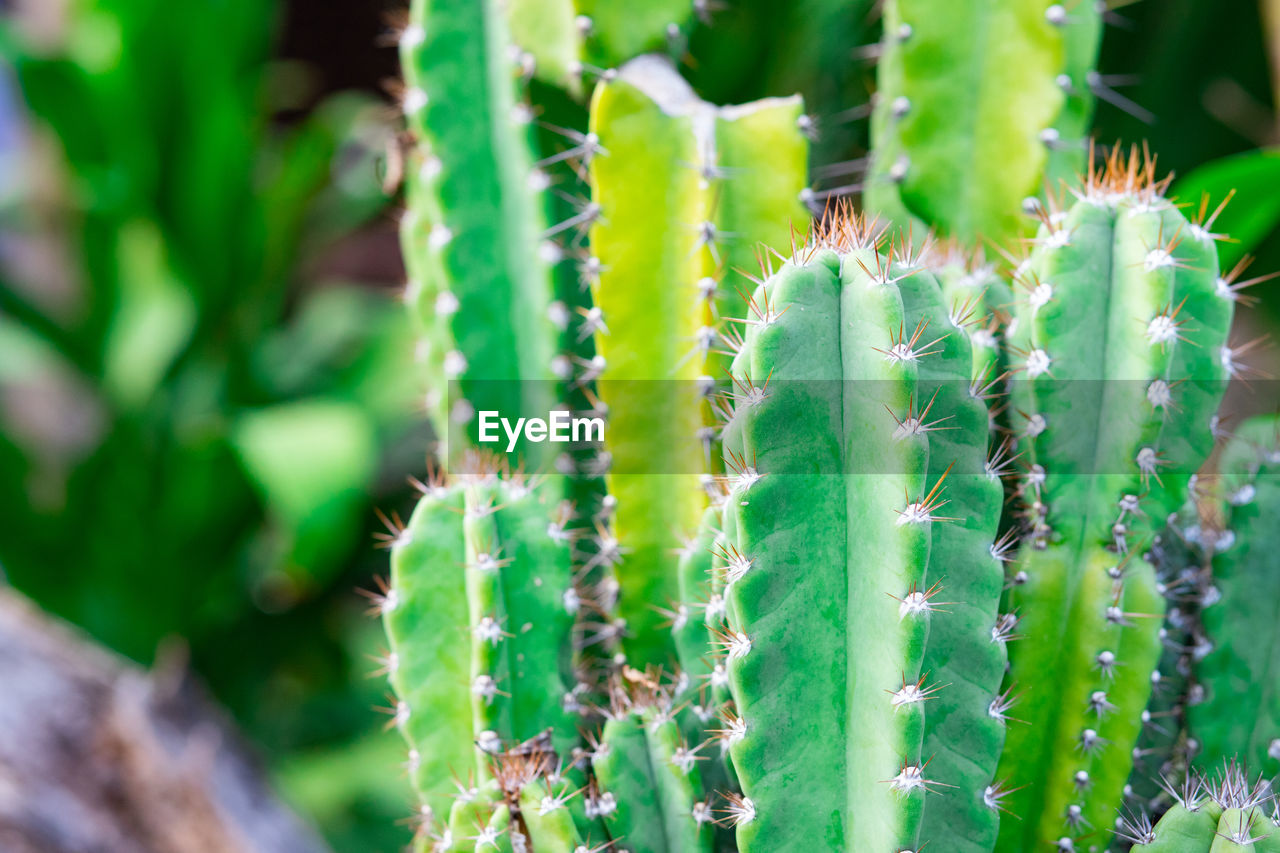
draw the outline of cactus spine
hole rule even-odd
[[[798,850],[820,838],[829,850],[910,850],[954,819],[948,833],[994,837],[996,813],[981,802],[993,775],[1002,732],[987,712],[999,688],[1004,652],[992,640],[1002,575],[990,551],[1001,503],[999,485],[983,474],[987,434],[985,409],[968,394],[971,355],[965,336],[953,333],[937,282],[905,248],[881,250],[879,229],[843,216],[812,245],[756,289],[744,344],[734,360],[735,412],[726,430],[725,450],[732,488],[725,504],[727,632],[723,641],[735,711],[723,730],[744,793],[727,807],[742,851]],[[945,519],[950,470],[965,498],[977,498],[958,519]],[[928,814],[943,785],[957,785],[956,803],[943,820]],[[955,436],[941,441],[935,418],[956,420]],[[929,642],[934,625],[945,639]],[[798,774],[815,783],[793,785]]]
[[[590,236],[597,281],[595,288],[600,397],[610,406],[606,445],[612,466],[608,488],[617,502],[614,534],[626,559],[617,567],[624,595],[619,608],[630,637],[625,647],[633,665],[668,665],[674,650],[654,606],[671,606],[678,598],[676,538],[694,531],[706,501],[698,475],[708,469],[714,436],[709,423],[707,399],[721,345],[720,317],[740,317],[741,300],[720,279],[763,239],[776,243],[785,238],[790,224],[807,216],[798,200],[805,181],[806,147],[797,125],[802,105],[794,97],[719,110],[700,101],[668,63],[658,57],[643,57],[625,65],[616,77],[600,85],[592,102],[591,127],[605,152],[590,163],[595,221]]]
[[[1184,783],[1169,790],[1177,802],[1155,825],[1144,815],[1126,817],[1119,822],[1118,837],[1133,844],[1132,850],[1147,853],[1273,853],[1280,850],[1280,835],[1276,831],[1274,794],[1261,780],[1253,784],[1236,764],[1223,765],[1220,777],[1210,780],[1190,775]]]
[[[1068,210],[1047,214],[1031,258],[1019,272],[1027,296],[1018,304],[1018,334],[1011,344],[1022,363],[1013,401],[1021,414],[1029,472],[1022,486],[1031,533],[1017,561],[1008,607],[1021,618],[1018,631],[1031,639],[1013,649],[1011,682],[1026,698],[1017,715],[1030,724],[1011,729],[1002,770],[1018,788],[1008,798],[1009,808],[1023,820],[1003,822],[998,850],[1012,853],[1063,839],[1089,850],[1106,846],[1098,834],[1113,824],[1161,651],[1160,623],[1165,607],[1153,568],[1143,558],[1160,523],[1185,502],[1189,480],[1213,444],[1212,421],[1228,374],[1222,358],[1233,307],[1218,291],[1213,235],[1187,221],[1154,178],[1154,162],[1116,151],[1104,168],[1092,170],[1079,199]]]

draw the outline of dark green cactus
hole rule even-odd
[[[535,166],[533,112],[520,98],[521,67],[514,62],[496,0],[413,0],[408,24],[399,41],[405,78],[404,110],[414,141],[406,172],[407,209],[402,221],[401,239],[410,281],[406,297],[421,331],[420,357],[430,384],[429,401],[441,439],[452,439],[454,459],[476,441],[476,412],[497,411],[512,417],[545,416],[557,401],[556,379],[567,379],[572,365],[557,356],[552,270],[556,252],[544,241],[549,228],[550,180]],[[542,445],[524,444],[520,451],[532,469],[546,468]]]
[[[1273,416],[1245,422],[1239,429],[1220,460],[1223,529],[1211,554],[1212,580],[1201,616],[1206,640],[1198,650],[1195,672],[1198,693],[1188,709],[1189,732],[1196,745],[1195,766],[1208,769],[1234,757],[1272,779],[1280,770],[1280,695],[1271,663],[1280,657],[1280,634],[1277,630],[1276,609],[1280,604],[1280,575],[1276,567],[1280,533],[1280,423]]]

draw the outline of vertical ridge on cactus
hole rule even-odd
[[[1028,472],[1021,486],[1030,533],[1015,566],[1021,581],[1010,589],[1007,607],[1020,617],[1019,631],[1031,639],[1012,648],[1010,681],[1026,696],[1018,715],[1030,724],[1011,729],[1002,768],[1019,788],[1009,796],[1009,806],[1023,821],[1002,823],[999,850],[1011,853],[1061,838],[1078,841],[1112,823],[1128,773],[1161,650],[1160,627],[1165,605],[1152,567],[1143,558],[1163,520],[1186,500],[1190,479],[1213,445],[1212,420],[1228,375],[1214,356],[1225,345],[1233,306],[1216,293],[1217,263],[1212,240],[1199,240],[1175,204],[1165,198],[1150,159],[1115,151],[1104,166],[1092,168],[1077,201],[1068,210],[1047,212],[1029,262],[1020,271],[1019,283],[1038,297],[1019,303],[1012,347],[1022,361],[1013,401],[1021,415]],[[1152,387],[1177,390],[1175,400],[1152,394]]]
[[[722,308],[740,307],[720,279],[763,239],[781,240],[792,216],[805,216],[798,199],[805,180],[806,144],[796,124],[802,109],[798,99],[781,99],[719,110],[699,100],[666,60],[648,55],[626,64],[615,78],[599,85],[592,102],[591,125],[605,153],[591,162],[592,201],[600,213],[589,235],[599,274],[593,292],[602,317],[596,343],[601,357],[600,396],[610,408],[605,445],[613,466],[608,487],[616,500],[615,535],[627,558],[617,567],[622,594],[618,609],[628,631],[624,645],[633,665],[669,664],[673,648],[652,605],[666,606],[678,598],[675,545],[695,529],[705,501],[698,476],[709,468],[715,432],[705,397],[714,378],[707,373],[720,360]]]

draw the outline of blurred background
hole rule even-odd
[[[382,731],[383,682],[368,677],[383,640],[360,595],[385,568],[376,509],[406,514],[412,503],[405,476],[423,472],[426,441],[410,337],[397,300],[403,275],[397,244],[396,2],[377,0],[0,0],[0,578],[48,612],[81,627],[99,643],[146,666],[165,648],[185,647],[192,668],[260,755],[279,792],[342,853],[398,850],[411,835],[399,737]],[[1096,116],[1099,141],[1148,142],[1184,197],[1240,191],[1217,225],[1238,239],[1222,248],[1227,268],[1247,252],[1258,255],[1254,275],[1280,269],[1280,116],[1280,2],[1273,0],[1148,0],[1116,8],[1100,64],[1114,94]],[[839,121],[869,96],[875,69],[857,48],[877,39],[873,4],[855,0],[831,17],[832,0],[729,0],[694,38],[686,63],[703,96],[726,104],[802,89],[825,129],[814,156],[823,163],[859,155],[866,121]],[[1280,321],[1280,294],[1258,287],[1259,305],[1242,317],[1237,339],[1273,332]],[[556,124],[582,125],[582,108],[547,94]],[[810,25],[785,45],[770,40],[797,21]]]

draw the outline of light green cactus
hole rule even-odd
[[[490,773],[492,757],[513,744],[546,737],[547,749],[568,757],[579,743],[578,722],[574,709],[574,615],[580,599],[574,588],[569,543],[560,508],[545,505],[535,483],[519,475],[506,475],[486,460],[476,459],[457,484],[429,483],[408,525],[392,540],[392,579],[378,600],[391,648],[386,666],[397,696],[393,719],[410,746],[409,769],[423,804],[439,815],[453,790],[451,778]]]
[[[1176,788],[1169,787],[1176,804],[1154,824],[1144,815],[1121,818],[1116,835],[1121,839],[1133,844],[1132,850],[1148,853],[1273,853],[1280,850],[1280,833],[1276,833],[1274,794],[1261,781],[1251,782],[1241,767],[1229,763],[1221,769],[1219,777],[1209,780],[1193,775]]]
[[[931,841],[988,850],[995,836],[998,810],[989,803],[1004,724],[990,713],[1004,668],[1003,645],[992,640],[1003,573],[991,551],[1003,493],[997,479],[986,476],[987,414],[980,400],[970,395],[971,356],[967,338],[952,326],[936,278],[902,247],[881,250],[879,229],[842,217],[756,290],[744,344],[734,360],[735,412],[725,437],[726,462],[732,469],[724,522],[728,556],[723,572],[728,618],[723,644],[736,712],[723,729],[743,792],[726,807],[742,851],[801,850],[819,840],[831,850],[901,850]],[[957,517],[946,511],[951,493],[963,496]]]
[[[877,76],[877,101],[872,121],[873,155],[864,193],[868,208],[905,227],[916,221],[968,242],[981,235],[1002,242],[1027,230],[1021,211],[1024,199],[1040,191],[1049,154],[1041,135],[1054,124],[1066,105],[1066,96],[1057,79],[1067,66],[1066,29],[1054,19],[1064,8],[1047,0],[937,2],[933,0],[889,0],[884,7],[884,34]]]
[[[691,27],[699,20],[708,20],[713,4],[705,0],[649,0],[639,3],[622,0],[506,0],[506,15],[515,42],[525,53],[523,60],[528,72],[554,85],[561,86],[576,95],[582,93],[586,79],[606,76],[625,62],[645,53],[664,53],[680,59],[686,48]]]
[[[670,607],[678,598],[675,548],[697,525],[706,500],[700,489],[701,473],[710,470],[714,441],[707,397],[724,365],[722,321],[743,318],[743,301],[727,271],[751,264],[760,242],[776,247],[790,241],[790,227],[805,227],[808,216],[799,200],[806,180],[806,144],[797,124],[803,108],[797,98],[764,101],[738,107],[716,108],[699,100],[669,64],[657,57],[643,57],[625,65],[614,79],[599,86],[592,102],[591,128],[604,152],[590,162],[594,220],[590,235],[600,364],[598,391],[610,410],[605,446],[613,466],[608,485],[617,506],[612,534],[626,558],[617,568],[624,594],[619,610],[628,632],[627,651],[634,665],[669,665],[675,649],[659,627],[663,617],[653,606]]]
[[[1213,419],[1229,372],[1223,356],[1234,303],[1219,292],[1213,235],[1187,221],[1174,203],[1164,198],[1150,161],[1114,152],[1105,169],[1095,169],[1071,208],[1047,215],[1031,257],[1018,273],[1026,295],[1018,307],[1013,347],[1021,370],[1013,392],[1029,471],[1021,487],[1028,512],[1029,539],[1014,565],[1015,579],[1006,607],[1019,618],[1017,632],[1030,638],[1012,649],[1010,683],[1025,696],[1017,715],[1029,724],[1011,729],[1001,770],[1016,788],[1007,805],[1022,820],[1003,822],[998,850],[1013,853],[1066,838],[1084,849],[1103,849],[1126,783],[1161,651],[1160,625],[1166,608],[1154,569],[1143,558],[1165,519],[1185,503],[1190,479],[1213,446]]]
[[[1095,68],[1105,19],[1101,3],[1030,0],[993,4],[980,2],[938,3],[931,0],[893,0],[885,4],[885,27],[872,132],[874,152],[865,190],[868,207],[904,226],[918,222],[967,241],[982,236],[1002,242],[1023,234],[1028,228],[1018,211],[1039,208],[1043,190],[1056,194],[1074,183],[1088,165],[1089,132],[1098,92],[1129,110],[1141,110],[1111,88]]]

